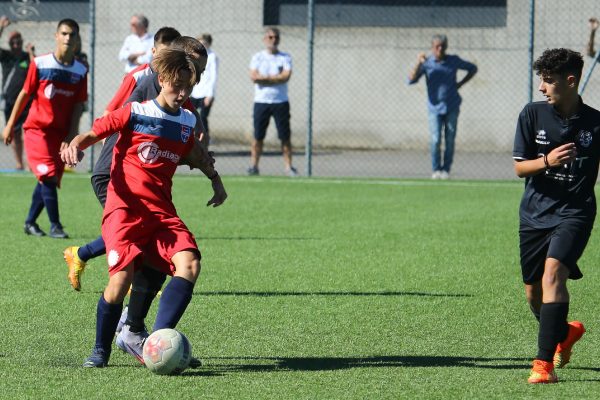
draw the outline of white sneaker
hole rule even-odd
[[[445,171],[441,171],[439,177],[439,179],[443,180],[447,180],[450,179],[450,175],[449,172]]]
[[[291,167],[288,169],[286,169],[286,175],[289,177],[298,177],[299,175],[296,169],[297,168]]]
[[[441,172],[439,171],[434,171],[432,174],[431,179],[436,180],[441,178]]]

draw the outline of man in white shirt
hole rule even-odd
[[[211,48],[212,42],[212,36],[207,33],[201,35],[198,39],[206,48],[208,55],[206,66],[201,78],[200,83],[195,86],[189,98],[198,111],[203,125],[205,138],[202,140],[208,140],[209,134],[208,116],[211,108],[214,101],[216,89],[218,73],[218,58]]]
[[[254,124],[254,138],[251,149],[251,164],[247,171],[249,175],[259,175],[258,165],[263,148],[263,144],[270,118],[274,118],[278,133],[278,137],[281,141],[286,174],[291,177],[298,176],[297,170],[292,166],[292,155],[290,121],[290,110],[287,91],[287,83],[291,76],[292,68],[292,60],[289,54],[278,50],[278,45],[280,41],[280,31],[276,28],[270,27],[265,30],[264,42],[267,49],[253,55],[250,65],[250,78],[255,83],[254,108],[253,116]]]
[[[137,14],[131,17],[130,24],[132,34],[127,36],[119,53],[119,61],[125,62],[125,73],[128,73],[140,65],[151,62],[151,50],[154,44],[153,39],[153,35],[148,32],[149,21],[143,14]]]

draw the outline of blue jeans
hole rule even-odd
[[[432,171],[442,171],[450,172],[454,153],[454,147],[459,109],[457,109],[444,114],[435,114],[430,112],[428,117],[430,134],[430,149],[432,161]],[[444,153],[443,164],[441,158],[442,127],[444,131],[445,150]]]

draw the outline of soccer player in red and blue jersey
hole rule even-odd
[[[194,285],[200,271],[200,253],[193,235],[178,216],[171,195],[172,178],[181,158],[197,156],[194,147],[200,144],[194,139],[195,115],[181,107],[198,81],[206,62],[194,62],[186,52],[175,49],[166,49],[152,62],[162,88],[157,99],[141,103],[131,103],[96,121],[91,131],[77,136],[60,155],[66,164],[74,165],[78,162],[81,150],[116,131],[120,132],[114,151],[113,161],[102,225],[102,233],[106,243],[110,280],[98,303],[96,340],[92,355],[84,362],[84,367],[103,367],[108,364],[113,336],[122,310],[123,300],[132,281],[135,268],[150,265],[172,276],[161,297],[154,330],[175,327],[185,311],[191,299]],[[226,198],[214,196],[208,204],[221,205]]]
[[[3,132],[4,144],[9,144],[12,140],[14,126],[32,96],[33,101],[24,126],[24,143],[30,168],[37,178],[38,182],[33,192],[31,204],[24,228],[26,235],[45,236],[36,221],[45,206],[51,224],[49,235],[54,238],[67,238],[59,218],[58,196],[57,192],[64,170],[64,165],[58,153],[77,133],[77,129],[87,95],[87,68],[73,57],[79,30],[77,22],[71,19],[63,19],[58,24],[55,35],[56,47],[55,52],[36,57],[30,65],[25,83],[15,102],[14,108]]]
[[[79,291],[81,287],[80,278],[84,271],[87,261],[98,256],[105,254],[105,243],[100,235],[98,238],[82,246],[69,246],[62,252],[68,268],[68,279],[73,288]],[[94,192],[103,208],[106,201],[107,186],[110,179],[110,172],[114,146],[118,137],[118,132],[105,139],[104,145],[92,172],[91,181]],[[125,76],[117,92],[106,108],[104,116],[122,107],[137,86],[138,82],[143,78],[153,74],[150,64],[144,64],[139,66]],[[182,36],[174,27],[163,27],[154,34],[154,46],[152,50],[153,57],[157,56],[162,50],[169,47],[172,41]]]

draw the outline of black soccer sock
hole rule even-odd
[[[32,194],[32,199],[29,212],[27,218],[25,222],[30,224],[31,223],[35,223],[37,219],[42,211],[44,207],[44,203],[41,192],[42,188],[41,187],[41,183],[38,182]]]
[[[194,283],[180,277],[173,277],[169,283],[165,288],[159,302],[159,307],[153,331],[165,328],[169,328],[174,329],[185,311],[192,297]]]
[[[106,253],[105,243],[101,235],[93,241],[88,243],[85,245],[80,247],[78,251],[78,256],[82,261],[86,262],[91,259],[99,256]]]
[[[58,199],[57,188],[57,183],[49,181],[44,181],[41,185],[41,193],[46,210],[50,221],[52,226],[58,226],[62,228],[60,224],[59,215]]]
[[[163,273],[154,269],[145,267],[135,272],[128,307],[126,324],[129,324],[131,332],[141,332],[145,326],[144,322],[153,301],[166,279],[166,275]]]
[[[540,310],[540,319],[538,339],[538,353],[536,359],[552,362],[557,345],[566,338],[568,331],[568,326],[567,319],[569,308],[569,303],[543,303]]]
[[[107,303],[102,294],[98,302],[97,309],[96,334],[96,341],[95,343],[96,347],[102,349],[106,354],[110,354],[112,342],[122,310],[123,305],[122,302],[118,304],[113,304]]]
[[[538,322],[540,322],[540,310],[536,310],[533,306],[530,305],[530,309],[532,313]]]

